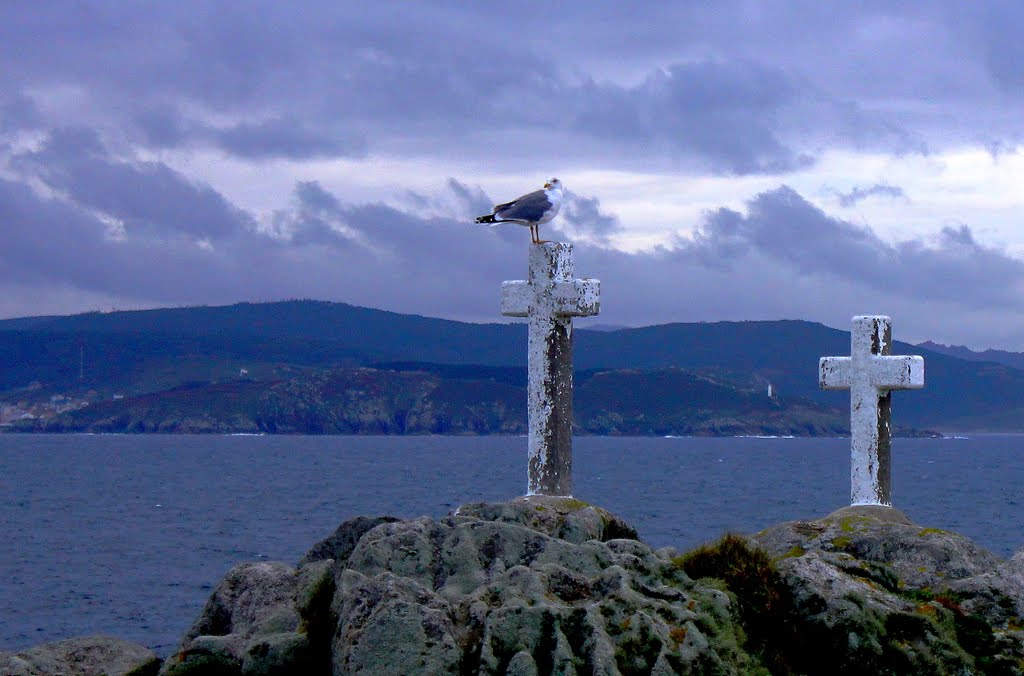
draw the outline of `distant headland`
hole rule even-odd
[[[100,432],[371,434],[525,434],[526,328],[523,324],[470,324],[317,301],[280,302],[0,320],[0,353],[13,356],[0,374],[0,430]],[[848,403],[842,393],[819,390],[816,371],[819,356],[848,352],[849,333],[814,323],[795,320],[674,324],[589,332],[583,320],[575,330],[575,433],[605,435],[839,435],[848,433]],[[1014,403],[1024,389],[1024,371],[1008,364],[967,359],[896,342],[894,353],[926,355],[929,387],[896,402],[901,431],[1024,431]]]

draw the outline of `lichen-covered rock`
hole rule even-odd
[[[856,561],[868,579],[891,577],[907,587],[918,588],[931,585],[937,580],[957,580],[990,571],[1001,562],[999,557],[979,547],[963,536],[951,532],[918,526],[897,509],[883,506],[855,506],[840,509],[819,520],[788,522],[767,530],[757,536],[757,540],[777,557],[802,549],[841,554],[840,560],[850,558]],[[883,579],[875,579],[880,583],[886,586]]]
[[[192,674],[356,674],[508,674],[744,673],[757,663],[742,650],[730,596],[718,588],[692,582],[665,551],[659,555],[637,540],[635,530],[616,516],[580,501],[561,498],[524,498],[507,503],[466,505],[444,519],[351,519],[306,555],[297,570],[280,564],[248,564],[232,570],[216,589],[177,653],[166,661],[164,676]]]
[[[1024,673],[1023,650],[1019,638],[1006,637],[1015,631],[1007,609],[1019,609],[1024,597],[1019,570],[957,534],[918,526],[896,509],[878,506],[862,506],[843,508],[819,520],[787,522],[758,534],[754,539],[776,558],[776,565],[792,599],[788,621],[796,627],[789,657],[802,673],[883,673],[906,674],[966,673]],[[973,606],[963,600],[974,597]]]
[[[334,674],[354,673],[371,658],[381,673],[598,673],[740,673],[752,660],[739,648],[728,594],[693,582],[668,557],[659,557],[646,545],[632,539],[609,539],[612,534],[635,536],[635,532],[616,517],[578,501],[554,498],[530,498],[499,505],[469,505],[444,520],[421,519],[380,525],[363,535],[340,575],[335,605],[338,610],[338,632],[334,647]],[[376,627],[384,621],[400,623],[385,633]],[[367,636],[377,637],[370,652]]]
[[[948,589],[963,597],[962,605],[966,611],[983,615],[987,621],[999,625],[1012,623],[1019,626],[1023,623],[1019,620],[1024,617],[1024,550],[1018,550],[1010,560],[1002,562],[991,570],[974,576],[953,581],[948,584]]]
[[[571,498],[540,496],[526,496],[508,502],[496,503],[475,503],[464,505],[457,510],[457,515],[488,521],[519,524],[554,537],[578,544],[589,540],[634,539],[638,537],[635,529],[622,519],[604,509]]]
[[[300,617],[295,601],[299,578],[294,568],[279,562],[243,563],[231,570],[213,591],[203,610],[183,639],[179,651],[166,660],[160,672],[163,676],[185,676],[189,674],[253,674],[288,673],[288,661],[294,659],[305,659],[311,651],[308,636],[298,633]]]
[[[104,636],[90,636],[40,645],[18,653],[0,653],[0,673],[4,676],[154,676],[160,668],[160,661],[152,650],[117,638]]]
[[[291,606],[298,581],[295,569],[283,563],[275,562],[242,563],[229,571],[213,591],[201,614],[185,636],[186,641],[205,635],[222,636],[229,635],[248,638],[257,633],[275,633],[279,631],[297,628],[298,616]]]
[[[308,563],[330,559],[336,561],[339,565],[343,565],[359,540],[366,532],[383,523],[396,522],[397,518],[389,516],[375,517],[357,516],[344,522],[329,536],[312,547],[299,562],[300,567]]]
[[[290,676],[294,674],[314,673],[317,662],[309,637],[306,633],[292,632],[275,633],[257,635],[246,644],[242,657],[241,673],[248,676]]]
[[[637,539],[633,529],[610,513],[573,499],[530,497],[503,503],[465,505],[443,519],[351,518],[305,556],[296,570],[283,564],[247,564],[233,569],[217,587],[178,652],[162,667],[164,676],[234,674],[509,674],[527,676],[546,674],[1024,674],[1021,613],[1024,609],[1024,552],[1005,562],[958,535],[917,526],[896,509],[867,507],[847,508],[818,520],[786,523],[752,537],[728,536],[715,546],[682,555],[670,548],[655,551]]]
[[[408,578],[385,573],[369,577],[352,570],[345,570],[339,582],[335,605],[338,618],[338,628],[334,644],[334,674],[401,674],[436,674],[457,673],[462,654],[455,635],[452,607],[446,601],[429,589]]]
[[[303,565],[298,569],[295,596],[295,608],[300,618],[300,630],[304,631],[310,628],[316,628],[330,622],[331,603],[335,592],[334,570],[337,565],[333,559],[327,559]]]

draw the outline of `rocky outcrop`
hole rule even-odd
[[[0,653],[0,673],[4,676],[118,676],[154,676],[160,667],[160,661],[153,651],[117,638],[104,636],[91,636],[45,644],[17,653]]]
[[[164,667],[164,674],[218,673],[247,674],[300,673],[503,674],[798,674],[1024,674],[1024,552],[1005,562],[959,535],[916,525],[896,509],[877,507],[844,508],[822,519],[784,523],[750,538],[734,536],[682,556],[670,549],[652,551],[627,523],[604,510],[573,499],[533,497],[508,502],[464,505],[446,518],[399,521],[389,517],[351,519],[308,552],[296,570],[282,564],[250,564],[234,569],[214,592],[202,616]]]
[[[472,503],[461,507],[454,513],[459,516],[500,523],[514,523],[559,539],[576,544],[581,544],[590,540],[607,541],[617,539],[638,540],[637,531],[625,521],[604,509],[576,500],[563,498],[555,499],[532,497],[505,503]]]
[[[396,522],[397,518],[388,516],[376,517],[357,516],[344,522],[328,537],[313,546],[299,562],[299,567],[315,561],[332,560],[341,565],[345,563],[364,534],[378,525]]]
[[[979,614],[987,621],[996,626],[1015,626],[1018,630],[1024,624],[1021,620],[1024,616],[1024,550],[1020,550],[1008,561],[999,563],[993,570],[948,582],[948,590],[962,599],[961,605],[966,612]]]
[[[233,569],[218,587],[177,653],[168,659],[163,674],[349,673],[406,674],[745,673],[757,663],[742,650],[729,594],[714,585],[694,583],[666,552],[658,553],[635,539],[635,530],[608,512],[569,498],[524,498],[507,503],[466,505],[447,518],[404,521],[353,519],[312,550],[296,570],[280,564],[249,564]],[[302,672],[282,660],[289,654],[302,661]]]
[[[321,619],[310,606],[329,601],[329,593],[322,600],[318,595],[325,585],[330,587],[330,568],[324,565],[311,565],[299,571],[282,563],[247,563],[234,567],[215,588],[199,617],[184,637],[181,650],[165,662],[160,673],[170,676],[185,674],[274,674],[313,673],[316,669],[314,654],[317,632],[302,621],[311,617]]]
[[[164,676],[382,674],[901,674],[1024,674],[1024,551],[1005,561],[957,534],[918,526],[895,508],[848,507],[820,519],[784,523],[751,537],[732,535],[683,555],[670,548],[652,551],[626,522],[604,510],[573,499],[530,497],[509,502],[466,504],[445,518],[355,517],[310,549],[296,567],[281,563],[248,563],[236,567],[216,586],[202,612],[160,671]],[[114,645],[136,661],[115,661],[93,640],[84,648],[65,642],[0,657],[0,674],[152,674],[158,666],[154,657]]]
[[[789,650],[791,666],[803,673],[939,674],[944,673],[1024,673],[1024,634],[1021,630],[1024,599],[1024,551],[1007,563],[957,534],[916,525],[902,513],[888,506],[847,507],[819,520],[789,522],[759,533],[754,539],[775,558],[777,570],[791,604],[785,614],[793,629]]]

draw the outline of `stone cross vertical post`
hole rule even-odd
[[[819,386],[827,390],[849,389],[851,400],[851,505],[891,505],[891,391],[896,390],[919,389],[924,387],[924,359],[919,356],[891,356],[891,319],[885,316],[856,316],[852,321],[850,357],[822,357],[819,363]]]
[[[507,281],[502,284],[501,312],[505,316],[528,317],[528,495],[571,496],[572,490],[573,359],[572,352],[572,318],[599,314],[600,281],[593,279],[574,279],[573,248],[570,243],[546,242],[530,246],[528,277],[527,281]]]

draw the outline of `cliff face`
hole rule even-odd
[[[818,520],[784,523],[749,538],[732,535],[688,553],[648,548],[629,525],[604,510],[572,499],[533,497],[504,503],[467,505],[440,519],[353,518],[311,549],[296,566],[266,562],[237,565],[218,585],[177,651],[162,663],[163,676],[265,674],[904,674],[1024,674],[1024,550],[1005,561],[956,534],[917,526],[896,509],[876,507],[845,508]],[[49,674],[37,657],[54,648],[0,656],[1,673]],[[85,673],[69,658],[62,662],[67,673]],[[154,662],[150,659],[138,673],[152,673]]]
[[[193,383],[168,390],[94,403],[45,421],[32,421],[18,426],[29,431],[63,432],[68,431],[109,432],[344,434],[525,434],[527,429],[525,374],[515,369],[460,368],[420,365],[416,368],[346,368],[312,371],[268,381],[240,380],[212,383]],[[575,400],[575,429],[578,434],[623,435],[726,435],[749,434],[800,435],[836,435],[848,432],[848,413],[826,408],[807,400],[767,396],[767,381],[750,374],[739,375],[721,370],[658,369],[578,372]]]
[[[458,378],[502,382],[502,371],[519,370],[525,377],[526,327],[522,324],[468,324],[322,302],[299,301],[274,303],[0,320],[0,356],[6,357],[0,373],[0,404],[48,405],[54,395],[93,405],[119,394],[130,397],[164,392],[195,381],[224,383],[241,375],[266,384],[290,378],[297,372],[405,363],[404,370],[413,362],[446,379],[461,368]],[[819,390],[817,369],[819,356],[848,354],[850,334],[813,323],[791,320],[675,324],[609,331],[588,331],[582,321],[575,331],[574,366],[582,371],[646,370],[739,371],[766,379],[785,397],[806,399],[821,407],[847,409],[847,393]],[[1024,423],[1018,406],[1024,386],[1022,355],[958,353],[955,357],[897,342],[893,345],[896,354],[922,354],[927,362],[928,386],[923,390],[899,399],[899,424],[955,431],[1023,431]],[[198,431],[213,431],[225,419],[199,414],[183,417],[167,416],[166,427]],[[650,416],[632,419],[624,411],[621,419],[612,418],[597,422],[618,428],[622,434],[644,434],[619,425],[652,426]],[[705,426],[735,426],[731,412]],[[158,427],[153,418],[129,418],[129,422]],[[758,432],[745,427],[745,433],[801,433],[777,428]]]

